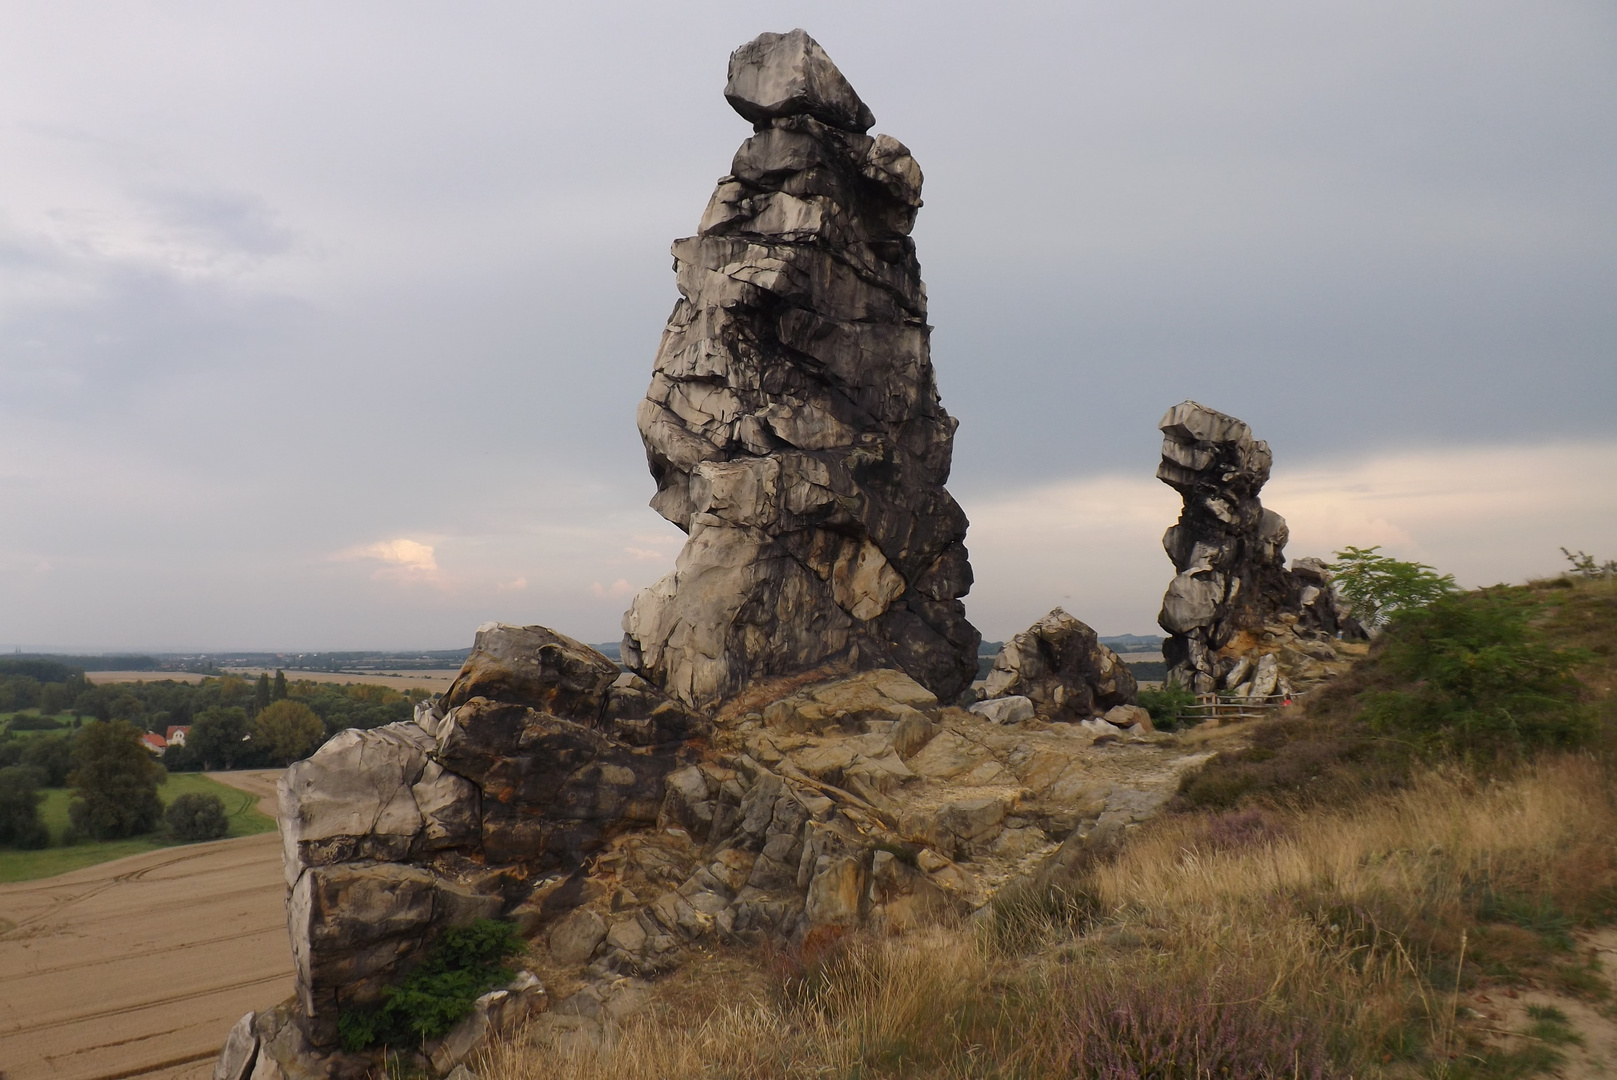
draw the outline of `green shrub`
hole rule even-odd
[[[188,842],[206,841],[221,838],[228,833],[229,823],[222,800],[217,795],[202,793],[186,793],[177,797],[164,811],[164,820],[169,830],[177,839]]]
[[[36,714],[15,714],[9,724],[9,729],[16,731],[34,731],[57,730],[64,728],[65,724],[52,717]]]
[[[525,950],[525,944],[511,923],[481,918],[467,927],[447,930],[434,943],[423,960],[400,983],[385,990],[383,1004],[378,1008],[344,1011],[337,1023],[345,1048],[353,1052],[380,1045],[396,1047],[416,1044],[443,1036],[472,1011],[477,997],[514,976],[505,962]]]
[[[1520,754],[1546,748],[1566,748],[1581,745],[1595,733],[1593,717],[1579,702],[1581,688],[1571,671],[1591,658],[1585,650],[1553,647],[1529,626],[1530,609],[1504,595],[1481,592],[1445,597],[1422,609],[1403,613],[1389,631],[1380,661],[1406,685],[1365,696],[1365,717],[1377,733],[1408,740],[1422,749],[1487,755]]]
[[[1420,609],[1440,598],[1456,592],[1453,575],[1438,575],[1432,567],[1416,562],[1406,562],[1375,554],[1379,549],[1379,544],[1365,549],[1350,546],[1336,553],[1336,562],[1328,565],[1335,588],[1351,606],[1351,614],[1366,630],[1380,627],[1399,614]]]
[[[1197,703],[1196,695],[1176,680],[1171,679],[1158,689],[1141,689],[1138,694],[1138,703],[1150,713],[1154,727],[1163,731],[1175,730],[1184,722],[1187,711]]]

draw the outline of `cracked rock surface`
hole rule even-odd
[[[695,235],[672,245],[680,297],[667,324],[638,422],[658,489],[651,506],[690,535],[672,573],[636,598],[624,619],[624,662],[690,706],[719,702],[756,679],[836,664],[848,671],[887,667],[903,671],[944,701],[954,700],[973,680],[979,636],[960,603],[973,581],[964,542],[967,518],[945,489],[956,422],[941,405],[930,360],[925,291],[910,231],[921,203],[921,170],[904,146],[887,135],[867,136],[874,117],[816,42],[798,30],[761,36],[732,54],[725,98],[756,127],[720,181]]]

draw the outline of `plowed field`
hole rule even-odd
[[[209,1075],[212,1060],[232,1024],[245,1012],[277,1003],[291,993],[291,966],[284,919],[284,894],[278,834],[268,834],[165,849],[42,880],[0,886],[0,1071],[6,1080],[188,1080]],[[268,797],[260,808],[272,815],[275,773],[212,773],[215,779]]]

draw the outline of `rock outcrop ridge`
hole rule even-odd
[[[1163,545],[1178,572],[1164,598],[1158,624],[1170,635],[1163,648],[1170,677],[1201,694],[1228,689],[1256,699],[1290,691],[1290,683],[1280,663],[1283,653],[1298,673],[1331,673],[1317,666],[1338,658],[1332,643],[1344,620],[1323,562],[1299,558],[1288,571],[1284,551],[1290,533],[1283,516],[1263,506],[1258,495],[1271,474],[1272,456],[1268,443],[1254,439],[1246,423],[1189,400],[1171,408],[1158,425],[1164,436],[1157,477],[1183,495],[1181,518],[1164,534]]]
[[[573,1032],[613,986],[671,971],[711,941],[794,945],[861,926],[896,932],[935,919],[969,916],[1006,882],[1037,879],[1062,849],[1146,819],[1170,797],[1182,772],[1208,755],[1180,753],[1141,726],[1128,733],[1093,717],[1081,723],[987,717],[946,705],[903,671],[819,672],[755,684],[711,719],[704,719],[580,643],[543,627],[483,627],[461,674],[441,701],[421,705],[414,722],[340,734],[282,778],[281,816],[297,994],[292,1000],[242,1019],[219,1062],[224,1080],[347,1079],[371,1074],[377,1054],[343,1052],[337,1023],[344,1011],[378,1003],[444,929],[484,917],[509,918],[537,941],[534,971],[582,973],[590,983],[551,1014],[544,984],[533,970],[481,997],[473,1014],[442,1039],[416,1049],[412,1068],[440,1077],[484,1043],[538,1017],[536,1031]]]
[[[930,359],[925,291],[910,233],[921,199],[922,172],[903,144],[885,135],[867,136],[875,118],[817,43],[802,30],[761,36],[732,54],[725,98],[757,131],[739,149],[704,213],[697,235],[672,245],[680,297],[667,324],[638,422],[658,489],[651,506],[690,535],[672,573],[636,598],[624,619],[624,662],[686,704],[705,705],[730,697],[755,679],[835,665],[849,671],[884,667],[902,670],[947,702],[965,690],[975,674],[978,635],[960,603],[973,581],[964,542],[967,518],[945,489],[956,423],[940,403]]]

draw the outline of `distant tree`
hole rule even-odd
[[[125,837],[151,831],[160,819],[163,807],[156,791],[167,775],[141,743],[141,730],[122,720],[88,725],[77,734],[74,749],[75,768],[68,779],[75,796],[69,807],[70,819],[75,833],[102,839]]]
[[[255,686],[254,703],[253,713],[255,716],[269,705],[271,700],[271,686],[268,672],[262,672]]]
[[[73,690],[66,683],[48,683],[41,686],[39,707],[42,715],[55,716],[66,710],[74,698]]]
[[[265,748],[272,760],[280,764],[289,764],[306,756],[323,742],[326,734],[325,727],[318,715],[303,703],[293,700],[285,700],[273,703],[255,718],[255,741]]]
[[[200,771],[204,766],[200,757],[192,746],[187,742],[168,743],[161,757],[162,766],[170,773]]]
[[[64,786],[74,766],[73,738],[64,734],[59,736],[38,736],[27,741],[23,746],[20,757],[20,764],[39,770],[42,786],[55,788]]]
[[[1336,561],[1327,566],[1340,595],[1351,604],[1351,615],[1367,630],[1379,630],[1398,614],[1423,608],[1438,599],[1457,591],[1452,575],[1438,575],[1433,567],[1420,563],[1402,561],[1375,554],[1380,549],[1378,545],[1362,549],[1351,546],[1335,554]]]
[[[138,726],[143,726],[146,709],[140,698],[130,689],[123,689],[112,701],[109,707],[110,719],[117,721],[127,721]]]
[[[164,811],[164,820],[171,833],[180,840],[190,842],[213,840],[225,836],[230,826],[222,801],[216,794],[186,793],[177,797]]]
[[[213,706],[195,716],[186,740],[186,748],[192,751],[204,768],[233,769],[247,756],[251,748],[247,740],[250,729],[244,709]]]
[[[75,699],[71,709],[76,717],[91,716],[104,721],[110,719],[110,699],[104,688],[91,687],[85,690]]]
[[[0,711],[10,711],[31,708],[38,704],[40,689],[40,681],[29,675],[21,674],[0,677]]]
[[[27,766],[0,767],[0,844],[27,849],[43,848],[49,843],[49,832],[39,818],[38,805],[43,796],[38,790],[37,771]]]
[[[271,695],[272,702],[284,700],[288,697],[288,687],[284,671],[276,669]]]
[[[218,682],[219,703],[228,707],[240,705],[245,707],[249,702],[252,696],[252,690],[247,681],[237,676],[226,674]]]

